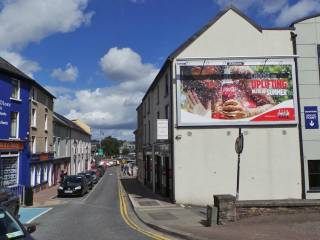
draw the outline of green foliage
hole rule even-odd
[[[105,138],[101,141],[101,144],[106,156],[113,156],[119,154],[119,149],[120,147],[123,143],[123,141],[117,139],[112,137],[113,136],[109,136]]]
[[[122,151],[122,154],[125,155],[129,154],[130,152],[130,150],[126,148],[125,147]]]

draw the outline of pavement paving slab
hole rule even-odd
[[[214,225],[210,227],[206,227],[206,208],[199,206],[192,206],[175,204],[171,203],[166,199],[154,193],[148,188],[143,185],[135,178],[126,178],[121,180],[123,187],[127,194],[135,213],[139,219],[147,225],[165,233],[180,237],[184,239],[201,240],[215,239],[220,240],[282,240],[286,239],[295,240],[320,240],[320,213],[307,213],[275,215],[252,217],[246,218],[236,222],[225,225]]]

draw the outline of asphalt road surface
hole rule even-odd
[[[150,239],[150,238],[130,228],[124,221],[120,213],[118,191],[118,182],[115,168],[107,170],[104,176],[92,191],[88,194],[81,198],[75,198],[65,199],[69,202],[59,206],[55,206],[52,210],[34,221],[38,224],[36,232],[31,235],[37,240],[69,240],[73,239],[78,240],[88,240],[92,239],[97,240],[123,240],[127,239],[132,240],[139,240]]]

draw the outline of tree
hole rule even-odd
[[[124,148],[122,151],[123,156],[124,155],[128,155],[130,152],[131,151],[127,148]]]
[[[101,141],[101,144],[104,151],[105,155],[112,156],[119,154],[119,149],[123,142],[123,141],[117,139],[112,137],[113,136],[109,136],[105,138]]]

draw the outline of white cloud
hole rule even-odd
[[[94,12],[85,12],[88,2],[88,0],[26,0],[16,0],[12,1],[4,1],[0,14],[0,49],[4,49],[21,48],[32,42],[37,42],[46,37],[57,32],[64,33],[72,31],[84,24],[89,24],[92,16]]]
[[[155,65],[142,63],[141,56],[129,48],[124,48],[120,49],[115,47],[109,50],[100,60],[100,65],[103,71],[110,80],[117,81],[119,82],[122,89],[133,91],[138,91],[136,90],[144,91],[149,85],[151,80],[153,80],[159,70],[153,66]]]
[[[107,77],[117,84],[115,86],[95,89],[76,90],[68,91],[64,88],[53,88],[57,97],[55,104],[55,110],[71,119],[80,119],[88,124],[95,129],[103,129],[114,136],[122,136],[126,139],[133,139],[132,131],[136,128],[136,108],[140,102],[147,88],[152,82],[158,71],[152,64],[142,63],[141,56],[129,48],[112,48],[100,59],[100,65]]]
[[[40,65],[36,62],[25,58],[23,56],[16,52],[5,51],[1,51],[0,53],[1,57],[2,57],[16,67],[32,78],[33,78],[33,74],[41,69]]]
[[[311,14],[315,12],[320,11],[320,1],[316,0],[300,0],[302,1],[298,1],[296,4],[289,6],[291,5],[286,5],[281,11],[275,22],[278,26],[286,25],[298,19]]]
[[[59,80],[63,82],[75,82],[78,77],[78,68],[70,63],[69,62],[66,66],[65,70],[61,69],[63,68],[58,68],[53,70],[51,75],[53,78],[57,78]]]

